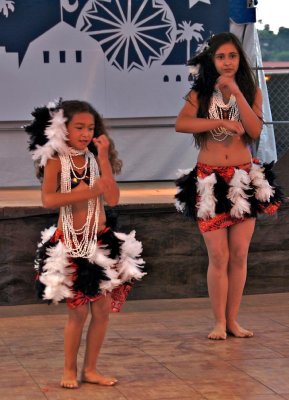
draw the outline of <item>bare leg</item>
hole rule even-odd
[[[227,272],[229,255],[228,250],[227,229],[221,229],[215,231],[207,232],[203,234],[207,249],[208,252],[209,262],[207,277],[208,286],[208,290],[212,306],[213,313],[215,318],[215,326],[208,336],[209,339],[220,340],[226,339],[226,306],[228,291],[228,279]]]
[[[104,340],[108,324],[111,301],[110,295],[106,295],[101,299],[91,303],[91,311],[92,315],[87,334],[86,350],[82,375],[82,381],[108,386],[114,385],[117,381],[115,378],[107,377],[100,374],[96,371],[96,365],[100,350]]]
[[[77,356],[81,340],[82,332],[84,324],[88,314],[88,305],[78,306],[76,309],[68,309],[68,320],[65,327],[64,336],[64,348],[65,358],[64,371],[63,376],[61,380],[60,385],[65,388],[73,389],[78,387],[77,378]]]
[[[253,336],[253,332],[250,331],[243,328],[237,323],[237,319],[247,274],[247,259],[250,242],[254,231],[255,223],[255,219],[250,219],[239,224],[233,226],[229,228],[229,246],[230,254],[228,274],[229,284],[226,314],[227,326],[227,331],[235,336],[244,338]]]

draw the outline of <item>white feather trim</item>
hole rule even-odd
[[[175,199],[175,207],[177,211],[183,213],[186,207],[186,203],[182,202],[181,202],[177,199]],[[177,174],[176,172],[177,179],[185,175],[191,174],[189,173],[194,169],[178,169]],[[177,186],[176,190],[176,194],[177,194],[182,190],[181,188]]]
[[[56,99],[53,101],[49,101],[47,105],[47,108],[50,109],[55,109],[57,106],[60,100],[61,99]]]
[[[115,236],[120,240],[124,241],[129,240],[129,238],[135,239],[135,237],[136,231],[134,230],[132,231],[128,234],[126,234],[122,232],[114,232]]]
[[[42,244],[50,240],[53,235],[54,234],[56,230],[56,226],[54,225],[50,227],[45,229],[41,232],[41,240]],[[41,242],[39,245],[41,246]]]
[[[117,287],[121,285],[122,281],[119,278],[119,274],[116,268],[118,261],[109,257],[110,250],[103,246],[97,246],[95,251],[93,255],[89,259],[90,262],[97,264],[103,268],[106,276],[110,279],[101,281],[99,286],[102,293],[110,292]]]
[[[114,289],[122,284],[122,280],[120,279],[119,278],[119,274],[117,270],[115,270],[107,268],[106,270],[106,274],[110,280],[108,281],[101,281],[100,285],[99,286],[103,294],[106,292],[110,292]]]
[[[274,196],[275,191],[274,189],[269,183],[264,174],[264,168],[256,164],[253,164],[249,173],[253,185],[256,187],[255,194],[256,199],[262,202],[268,202],[270,201],[270,197]]]
[[[232,203],[233,205],[230,212],[230,215],[235,218],[243,218],[246,213],[250,214],[251,208],[250,204],[248,201],[248,196],[244,191],[250,189],[250,177],[248,173],[244,170],[240,169],[235,169],[234,175],[229,184],[230,188],[227,197]]]
[[[37,247],[40,248],[44,245],[43,244],[49,241],[55,232],[56,228],[56,226],[51,226],[51,227],[44,229],[41,233],[41,240],[38,244]],[[38,273],[39,269],[39,261],[36,256],[36,258],[34,262],[34,268]]]
[[[44,300],[52,300],[54,304],[58,304],[59,302],[65,298],[73,297],[71,290],[64,285],[58,285],[57,290],[55,287],[51,286],[47,286],[45,289],[45,291],[43,297]]]
[[[180,202],[180,201],[176,199],[175,202],[175,207],[177,211],[183,213],[185,209],[185,204],[184,202]]]
[[[46,259],[43,267],[43,271],[40,276],[39,279],[45,286],[43,297],[43,299],[48,300],[52,300],[56,304],[63,299],[69,297],[73,297],[73,294],[70,288],[73,284],[70,275],[73,270],[69,266],[68,252],[66,248],[63,243],[59,241],[56,246],[47,249],[47,253],[48,257]]]
[[[32,152],[32,160],[34,161],[38,161],[39,159],[39,165],[41,166],[45,166],[48,160],[48,159],[52,159],[55,154],[55,152],[48,142],[45,145],[41,146],[37,145],[35,150],[33,151]]]
[[[110,251],[111,250],[107,249],[103,246],[96,246],[95,252],[93,254],[89,259],[90,262],[93,263],[97,264],[104,268],[105,269],[112,268],[117,262],[117,260],[115,260],[109,257]]]
[[[120,264],[119,271],[119,273],[123,282],[129,282],[133,279],[140,280],[146,273],[142,272],[139,268],[143,268],[143,263],[144,263],[143,259],[138,260],[138,262],[130,257],[126,257]]]
[[[121,248],[121,253],[119,262],[117,266],[118,271],[121,279],[123,283],[132,281],[134,279],[139,280],[146,274],[140,270],[144,267],[145,262],[140,256],[142,252],[142,242],[135,240],[135,229],[128,234],[116,232],[114,233],[117,238],[123,241]]]
[[[48,160],[52,158],[56,153],[61,154],[67,154],[68,146],[66,145],[67,137],[67,131],[65,123],[67,118],[64,118],[62,108],[56,112],[52,115],[51,123],[45,130],[45,134],[48,140],[48,141],[45,145],[41,146],[38,145],[35,150],[31,152],[32,154],[32,159],[35,161],[39,161],[39,166],[45,166]]]
[[[199,74],[200,64],[196,64],[198,65],[193,65],[189,67],[189,73],[193,75],[197,75]]]
[[[177,179],[185,175],[187,175],[194,169],[178,169],[176,173],[176,175]]]
[[[139,257],[143,249],[142,247],[142,243],[141,242],[136,240],[135,237],[136,231],[134,230],[128,234],[120,233],[116,233],[115,231],[115,236],[119,239],[123,241],[121,248],[122,252],[121,253],[121,257],[125,257],[128,256],[136,258],[134,257]]]
[[[216,214],[215,215],[216,198],[214,195],[214,186],[217,182],[215,173],[213,173],[204,178],[197,178],[198,182],[197,183],[197,191],[201,199],[197,202],[196,206],[198,210],[197,215],[198,218],[203,219],[213,218]]]

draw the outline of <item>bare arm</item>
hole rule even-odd
[[[103,197],[106,203],[110,206],[114,206],[118,204],[120,195],[119,188],[115,180],[112,170],[108,155],[109,149],[109,141],[106,135],[101,135],[93,140],[94,144],[97,148],[98,152],[98,156],[97,159],[101,174],[100,182],[102,191]]]
[[[186,101],[178,116],[176,121],[175,128],[177,132],[190,133],[196,134],[220,128],[225,128],[231,132],[238,134],[244,133],[244,129],[240,123],[241,122],[222,119],[216,119],[198,118],[197,115],[199,105],[198,103],[197,94],[194,90],[189,95],[189,101]]]
[[[257,90],[254,103],[252,108],[250,107],[245,98],[241,92],[235,97],[237,102],[240,114],[240,118],[245,130],[248,135],[252,137],[252,139],[256,139],[260,136],[263,124],[262,119],[262,96],[261,91],[258,87]]]

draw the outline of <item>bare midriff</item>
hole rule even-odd
[[[81,228],[86,222],[87,220],[88,202],[86,199],[85,201],[74,204],[72,207],[73,218],[74,228],[77,229]],[[99,218],[97,231],[99,232],[103,230],[106,226],[106,219],[104,207],[102,201],[98,200],[100,201],[99,210]],[[84,186],[88,186],[83,182],[79,182],[81,183],[71,191],[83,190]],[[62,229],[62,225],[61,214],[58,221],[58,227],[61,231]],[[93,217],[91,221],[91,225],[93,225],[94,221],[94,214]]]
[[[246,143],[238,136],[234,137],[230,136],[223,141],[219,142],[209,138],[206,144],[200,149],[197,161],[208,165],[217,166],[235,166],[251,162],[252,158],[250,149]]]

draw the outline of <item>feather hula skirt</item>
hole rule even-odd
[[[110,292],[112,301],[111,312],[119,312],[131,289],[135,280],[139,280],[146,274],[142,270],[145,263],[141,257],[142,249],[142,244],[135,239],[135,230],[128,234],[113,232],[110,228],[106,228],[98,234],[96,251],[91,258],[71,258],[65,245],[62,231],[53,226],[42,232],[41,241],[38,245],[35,262],[36,275],[36,289],[39,298],[55,304],[66,298],[68,307],[73,308],[99,299]]]
[[[200,229],[201,233],[215,230],[225,228],[244,221],[249,218],[256,218],[257,215],[264,213],[272,215],[277,211],[283,201],[283,195],[281,189],[275,182],[275,176],[272,170],[274,163],[261,165],[259,161],[254,159],[253,162],[237,166],[216,167],[201,163],[197,163],[196,167],[192,170],[182,171],[183,173],[176,181],[178,191],[175,197],[175,205],[178,210],[186,216],[196,220]]]

